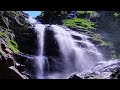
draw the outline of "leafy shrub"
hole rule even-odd
[[[95,31],[94,25],[95,27],[95,23],[91,22],[91,21],[79,18],[74,18],[72,19],[64,20],[63,23],[63,25],[70,27],[78,28],[85,29],[94,29]]]

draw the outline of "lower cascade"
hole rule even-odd
[[[49,27],[47,25],[41,24],[34,19],[30,19],[30,21],[34,26],[35,30],[37,33],[38,42],[37,40],[38,45],[37,54],[34,61],[36,63],[36,67],[38,67],[34,70],[36,71],[35,78],[40,79],[65,79],[69,78],[70,75],[76,73],[80,73],[89,70],[95,66],[98,62],[103,61],[104,61],[104,57],[103,56],[98,50],[95,46],[95,45],[91,43],[90,38],[90,37],[79,33],[68,28],[57,25],[49,25]],[[46,51],[52,47],[44,44],[49,43],[46,39],[47,38],[53,38],[54,42],[55,45],[59,47],[53,49],[57,50],[60,53],[54,53],[57,54],[55,57],[55,58],[49,55],[46,54]],[[50,37],[46,36],[50,33],[46,34],[48,31],[51,32],[52,32],[52,37]],[[55,51],[53,50],[52,50],[48,52],[52,54]],[[51,60],[49,60],[50,58],[51,57]],[[46,29],[49,28],[50,28],[51,29]]]

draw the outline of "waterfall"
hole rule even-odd
[[[91,42],[87,40],[89,37],[85,35],[80,34],[77,32],[71,30],[67,28],[66,29],[62,27],[56,25],[52,25],[53,29],[53,30],[55,33],[55,37],[59,45],[60,51],[63,57],[61,57],[63,60],[63,68],[64,66],[67,73],[74,72],[81,72],[87,70],[88,70],[92,67],[98,62],[104,60],[102,55],[97,49]],[[73,38],[73,36],[77,36],[77,37],[81,38],[81,40],[77,40]],[[81,44],[82,44],[87,47],[84,47],[86,48],[81,47],[80,43]],[[71,71],[72,70],[74,71]]]
[[[38,55],[37,57],[36,55],[36,62],[38,67],[37,70],[37,77],[38,79],[42,79],[44,74],[44,67],[45,61],[43,56],[44,50],[44,37],[45,25],[41,24],[36,24],[35,27],[36,32],[37,30],[38,44],[38,53],[37,51]]]
[[[45,36],[46,29],[45,31],[45,25],[38,23],[35,19],[31,18],[29,20],[32,24],[35,23],[34,28],[35,26],[35,31],[37,32],[38,42],[38,55],[34,57],[37,59],[35,60],[37,69],[36,78],[38,79],[42,79],[46,78],[55,79],[67,78],[73,73],[79,72],[77,73],[79,73],[90,69],[95,66],[97,62],[102,61],[104,61],[103,55],[101,54],[95,46],[95,45],[90,42],[89,39],[90,37],[79,33],[68,28],[62,27],[57,25],[53,25],[49,26],[52,27],[52,31],[54,34],[54,38],[56,41],[59,47],[60,55],[59,54],[60,58],[59,63],[61,63],[62,64],[57,64],[57,59],[56,61],[53,65],[52,63],[53,67],[56,63],[56,66],[60,69],[62,70],[58,71],[57,70],[52,73],[47,73],[47,74],[45,77],[44,74],[48,71],[45,71],[45,67],[47,67],[45,63],[46,61],[49,67],[50,67],[49,61],[48,59],[45,59],[43,55],[44,53],[44,46],[45,40],[43,39],[47,38]]]
[[[30,17],[29,16],[29,20],[28,18],[29,22],[33,23],[31,24],[36,24],[34,26],[37,33],[38,43],[38,51],[37,49],[38,53],[37,51],[37,56],[35,56],[36,61],[35,59],[35,61],[37,65],[36,76],[37,79],[43,79],[44,71],[44,67],[45,61],[43,56],[44,50],[44,37],[45,25],[41,24],[38,23],[40,22],[37,22],[34,18]]]

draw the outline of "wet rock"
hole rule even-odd
[[[91,40],[92,43],[96,45],[100,45],[101,43],[101,41],[93,40]]]
[[[114,79],[120,79],[120,68],[118,69],[113,71],[112,75],[111,73],[111,78]]]
[[[13,54],[14,59],[19,63],[23,64],[24,65],[25,65],[27,61],[32,60],[34,60],[33,56],[31,55],[26,54],[22,53],[18,53],[20,54]]]
[[[47,26],[47,30],[45,32],[45,38],[46,36],[44,46],[45,47],[45,51],[43,52],[45,52],[45,56],[49,56],[47,57],[52,56],[59,57],[60,53],[59,51],[59,47],[57,42],[54,37],[55,36],[53,30],[52,32],[52,28],[50,27],[48,28]]]
[[[69,77],[68,79],[83,79],[78,76],[74,74],[74,75]]]
[[[83,39],[79,36],[75,36],[73,35],[72,37],[77,40],[81,40]]]
[[[97,64],[96,65],[96,66],[92,68],[92,69],[85,72],[80,72],[82,73],[75,74],[71,76],[70,75],[70,79],[78,78],[87,79],[119,79],[120,77],[120,60],[112,60],[108,61],[104,61],[100,62]]]
[[[1,43],[1,47],[2,49],[6,49],[6,48],[5,44]]]
[[[12,51],[8,48],[6,48],[5,51],[6,53],[10,53],[11,55]]]

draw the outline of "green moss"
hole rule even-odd
[[[9,38],[9,36],[3,32],[0,32],[0,37],[4,36],[5,38]]]
[[[0,32],[0,35],[3,35],[4,33],[5,32]]]
[[[112,46],[112,43],[108,42],[110,41],[103,40],[101,35],[99,34],[94,34],[92,38],[93,40],[98,41],[99,41],[101,46]]]
[[[15,53],[19,53],[21,51],[19,51],[17,43],[13,40],[11,40],[7,43],[9,48]]]
[[[102,43],[99,45],[106,46],[112,46],[112,43],[111,43],[107,41],[103,41],[102,39]]]
[[[0,32],[0,37],[4,39],[7,43],[8,47],[15,53],[21,52],[18,50],[18,45],[17,44],[14,40],[10,40],[9,37],[10,36],[3,32]]]
[[[92,39],[99,41],[97,40],[101,40],[101,35],[99,34],[94,34],[92,38],[94,38]]]
[[[77,11],[78,14],[87,14],[91,16],[96,12],[94,11]]]
[[[72,18],[74,19],[64,20],[63,23],[66,27],[67,26],[76,28],[85,29],[96,29],[94,28],[95,24],[96,23],[91,22],[91,21],[79,18]]]

